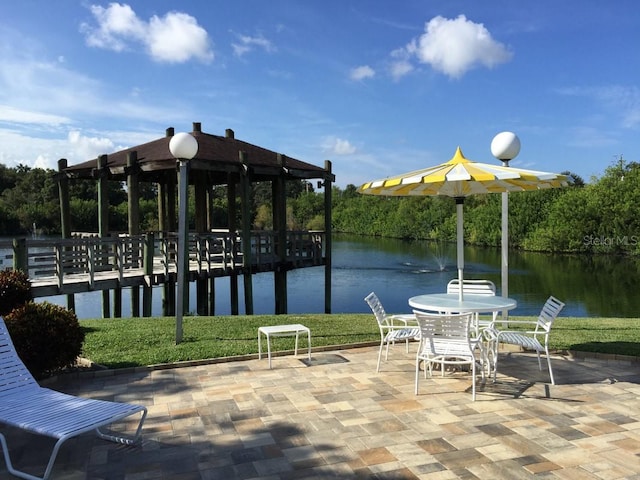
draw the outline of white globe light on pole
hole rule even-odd
[[[181,132],[173,136],[169,143],[169,149],[173,157],[177,159],[179,166],[179,205],[178,228],[177,288],[176,311],[176,345],[182,341],[182,323],[185,307],[185,297],[188,286],[187,278],[188,266],[188,241],[187,218],[188,210],[187,206],[188,198],[188,171],[189,161],[196,156],[198,149],[198,143],[196,139],[188,133]]]
[[[491,151],[494,157],[495,157],[503,162],[503,166],[508,167],[508,163],[519,154],[521,146],[518,136],[512,132],[506,131],[498,134],[494,137],[491,143]],[[501,251],[502,255],[501,266],[501,293],[503,297],[508,297],[508,202],[509,204],[508,192],[502,192],[502,226]],[[503,318],[507,317],[508,311],[503,311]]]
[[[506,131],[498,134],[494,137],[491,143],[491,151],[494,157],[507,162],[516,157],[520,153],[521,144],[517,135],[512,132]]]
[[[169,144],[170,151],[174,158],[181,160],[191,160],[197,154],[198,148],[198,142],[190,133],[180,132],[171,137]]]

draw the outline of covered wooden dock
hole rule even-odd
[[[132,306],[133,315],[151,316],[153,287],[159,285],[175,285],[177,278],[177,235],[173,233],[150,232],[139,236],[117,235],[101,238],[96,235],[76,234],[70,239],[42,239],[20,238],[12,240],[0,240],[0,269],[9,266],[28,273],[34,298],[74,294],[105,290],[117,292],[125,288],[142,290],[142,302]],[[324,244],[325,232],[303,231],[287,231],[287,247],[285,264],[275,253],[277,237],[274,231],[253,231],[251,237],[251,263],[244,262],[241,236],[222,230],[206,234],[189,234],[188,282],[264,272],[274,272],[278,269],[290,270],[296,268],[325,266]],[[197,304],[199,315],[213,315],[215,311],[215,295],[211,294]],[[163,293],[163,315],[173,315],[175,311],[175,294],[165,289]],[[120,296],[112,298],[113,316],[120,317],[122,309]],[[231,298],[231,311],[237,313],[239,300],[237,295]]]
[[[189,212],[187,186],[192,189],[194,221],[187,235],[188,280],[196,283],[198,315],[214,315],[215,296],[214,277],[226,276],[230,277],[232,313],[237,313],[239,276],[243,282],[245,313],[253,314],[252,274],[267,271],[274,273],[274,314],[287,314],[287,270],[314,266],[325,266],[325,313],[331,313],[331,189],[335,179],[328,159],[321,167],[236,139],[234,131],[227,129],[224,136],[204,133],[196,121],[190,134],[198,143],[197,153],[193,159],[177,159],[170,153],[169,144],[175,128],[168,128],[164,137],[69,167],[65,158],[59,161],[59,184],[61,211],[62,240],[70,242],[55,246],[63,274],[56,270],[46,285],[33,282],[34,292],[44,292],[55,287],[59,293],[68,295],[68,306],[73,309],[73,282],[64,269],[78,269],[72,252],[83,252],[82,241],[91,246],[86,251],[100,252],[108,267],[99,272],[88,253],[78,254],[84,263],[77,274],[90,276],[76,283],[103,291],[103,316],[109,316],[110,291],[117,300],[122,287],[131,287],[132,313],[139,311],[140,299],[139,290],[163,283],[165,303],[172,307],[175,297],[178,211]],[[295,232],[287,230],[286,207],[286,182],[317,180],[319,188],[324,187],[324,232]],[[74,238],[68,184],[75,179],[91,179],[97,182],[99,212],[96,239],[92,240]],[[112,232],[109,227],[109,184],[113,181],[126,182],[128,198],[128,232]],[[272,198],[273,231],[261,232],[253,228],[252,190],[257,183],[270,182]],[[139,185],[144,182],[154,183],[157,189],[159,227],[157,232],[141,232],[139,226]],[[212,212],[213,188],[226,186],[228,211],[226,225],[214,225]],[[136,250],[143,260],[137,263],[130,261],[136,256],[123,246],[127,242],[137,245]],[[189,289],[185,288],[180,303],[187,314]],[[101,281],[95,275],[105,271],[118,278]],[[177,190],[187,199],[184,206],[180,207]],[[144,315],[148,300],[146,296],[142,301]],[[129,263],[137,267],[126,268]]]

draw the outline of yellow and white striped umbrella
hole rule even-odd
[[[476,162],[466,159],[458,146],[453,158],[447,162],[436,166],[366,183],[359,187],[358,192],[362,194],[393,196],[432,196],[441,195],[453,197],[464,197],[477,194],[524,191],[567,186],[570,181],[566,175],[494,165]]]
[[[436,166],[366,183],[359,187],[357,191],[362,194],[389,196],[448,196],[456,198],[457,224],[457,264],[459,281],[462,286],[464,261],[463,244],[463,202],[465,197],[476,194],[529,191],[567,186],[571,180],[565,175],[480,163],[466,159],[458,146],[453,158],[447,162]],[[460,288],[460,300],[463,292]]]

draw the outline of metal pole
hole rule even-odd
[[[464,200],[462,196],[455,199],[456,203],[457,217],[457,264],[459,284],[459,300],[462,301],[464,296],[463,291],[463,280],[464,258],[464,231],[463,227],[464,221],[464,208],[463,210]]]
[[[502,193],[502,206],[501,219],[502,223],[501,228],[501,254],[502,258],[501,263],[501,293],[504,298],[508,297],[508,269],[509,265],[508,242],[508,221],[509,195],[506,191]],[[503,320],[508,318],[508,310],[503,310],[502,316]],[[503,160],[503,166],[508,167],[509,165],[509,160]]]
[[[501,249],[502,253],[501,270],[501,291],[503,297],[508,297],[508,268],[509,264],[508,255],[508,207],[509,201],[508,192],[502,192],[502,229]],[[508,311],[504,310],[502,313],[503,318],[508,317]]]
[[[187,206],[188,180],[188,161],[180,158],[179,163],[179,204],[178,227],[177,276],[176,322],[176,344],[181,343],[183,335],[183,318],[185,306],[185,290],[188,286],[186,277],[187,273],[188,251],[188,243],[187,218],[188,210]]]

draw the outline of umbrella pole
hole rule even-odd
[[[464,257],[464,239],[463,222],[464,210],[463,212],[464,197],[456,197],[457,229],[457,263],[459,286],[459,300],[463,301],[463,279]]]

